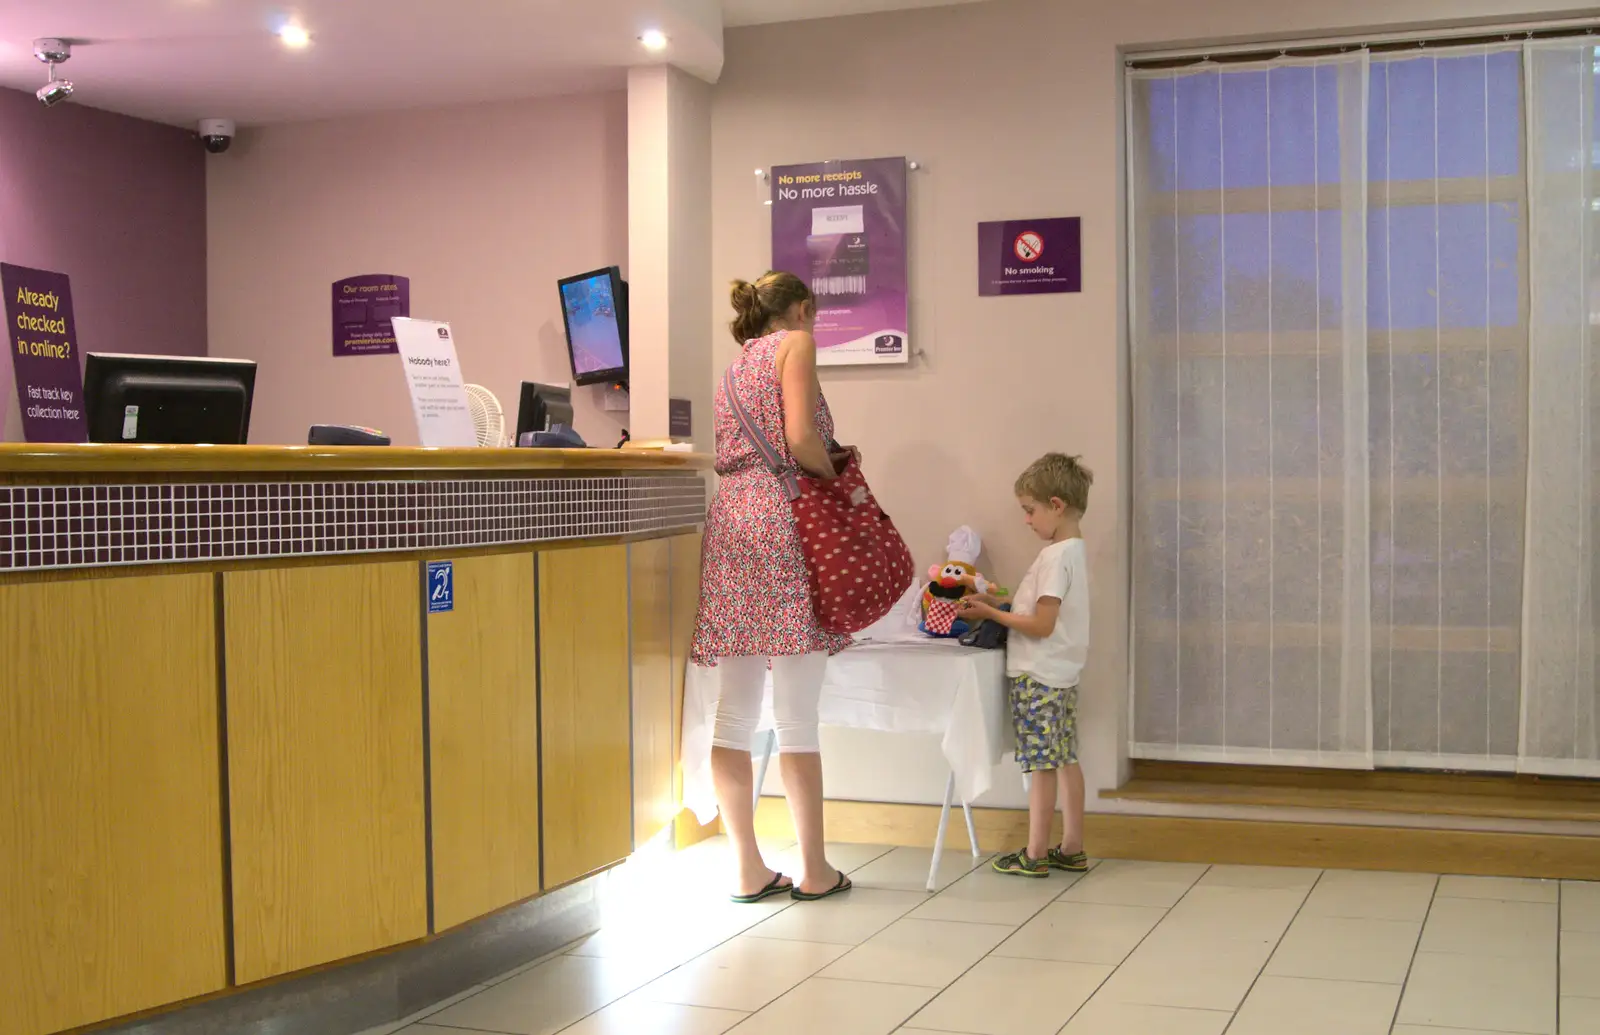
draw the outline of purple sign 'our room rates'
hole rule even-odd
[[[991,296],[1081,292],[1081,221],[1077,216],[979,223],[978,229],[978,271],[980,296]]]
[[[332,284],[332,327],[334,356],[384,355],[398,352],[392,324],[393,317],[410,317],[409,278],[390,274],[368,274],[343,279]]]
[[[8,336],[25,439],[30,442],[81,443],[88,439],[82,400],[82,369],[72,311],[69,277],[65,274],[0,263],[0,287],[4,292]]]
[[[904,157],[837,161],[775,167],[771,170],[772,269],[800,275],[817,297],[818,317],[815,329],[819,365],[888,364],[909,362],[906,246],[907,164]]]

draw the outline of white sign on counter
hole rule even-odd
[[[477,447],[477,435],[450,328],[447,323],[417,319],[396,317],[392,321],[397,347],[406,376],[421,445],[434,448]]]

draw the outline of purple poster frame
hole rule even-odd
[[[403,276],[388,274],[368,274],[346,278],[332,284],[332,329],[333,353],[334,357],[397,354],[398,350],[392,325],[392,318],[411,316],[409,279]]]
[[[796,273],[811,287],[819,305],[816,332],[819,365],[860,365],[903,364],[909,361],[907,246],[907,162],[903,156],[782,166],[772,168],[772,269]]]
[[[997,296],[1081,292],[1081,217],[1051,217],[1047,218],[978,223],[978,284],[980,296]]]
[[[66,274],[0,263],[0,288],[4,293],[8,336],[24,435],[27,442],[54,443],[81,443],[87,441],[87,424],[82,401],[82,369],[71,301],[70,280]]]

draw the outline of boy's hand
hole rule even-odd
[[[969,596],[957,602],[957,611],[961,617],[987,620],[995,618],[1000,612],[990,603],[980,598]]]
[[[974,593],[962,598],[961,603],[972,603],[985,605],[991,607],[997,607],[999,603],[996,597],[988,593]]]

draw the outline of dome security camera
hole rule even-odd
[[[207,152],[211,154],[220,154],[228,150],[235,135],[236,129],[234,120],[211,118],[200,120],[197,128],[198,134]]]

